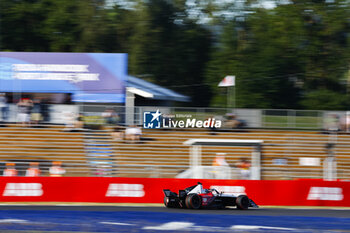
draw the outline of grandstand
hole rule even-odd
[[[63,127],[57,126],[52,126],[41,128],[28,128],[9,124],[0,128],[0,157],[2,162],[15,162],[20,175],[24,175],[24,172],[28,166],[29,162],[39,162],[42,175],[48,176],[48,171],[53,161],[61,161],[69,172],[69,175],[86,175],[89,171],[86,165],[83,135],[81,133],[67,132],[63,131]],[[1,169],[5,168],[3,163]]]
[[[183,142],[189,139],[194,138],[230,139],[259,139],[264,141],[262,148],[262,179],[283,179],[306,178],[322,178],[323,171],[322,162],[327,154],[325,147],[333,136],[319,132],[309,131],[252,130],[242,131],[216,132],[214,136],[212,132],[203,130],[144,130],[144,138],[149,139],[140,144],[135,144],[115,143],[119,151],[119,161],[124,164],[145,165],[154,168],[150,170],[150,176],[157,174],[163,177],[173,177],[183,170],[188,168],[189,164],[189,147],[184,145]],[[226,153],[226,159],[229,164],[233,166],[243,157],[250,159],[252,150],[250,147],[202,147],[202,166],[211,166],[216,153]],[[334,152],[336,156],[338,165],[338,177],[342,179],[350,179],[349,175],[346,170],[350,168],[350,160],[349,156],[350,150],[349,144],[350,136],[346,134],[338,134],[337,141]],[[299,166],[299,158],[319,158],[320,162],[319,166]],[[126,170],[124,174],[126,175],[132,170]],[[285,160],[281,165],[281,159]]]
[[[338,179],[350,179],[350,135],[341,132],[336,135],[323,133],[319,131],[256,130],[209,131],[201,129],[144,129],[141,142],[133,143],[122,141],[113,141],[111,136],[112,128],[107,128],[100,130],[89,130],[74,132],[65,132],[62,126],[53,125],[37,128],[28,128],[10,124],[0,128],[0,158],[2,171],[5,163],[10,161],[16,163],[16,167],[22,176],[30,161],[39,161],[43,176],[48,176],[48,171],[52,161],[62,161],[67,172],[65,176],[111,176],[134,177],[174,177],[189,168],[189,146],[182,144],[187,140],[193,138],[224,139],[258,139],[264,141],[261,150],[261,176],[263,180],[276,179],[322,178],[323,172],[323,161],[327,155],[326,146],[330,143],[335,143],[334,152],[337,161]],[[226,160],[232,168],[232,179],[240,179],[235,166],[241,158],[250,159],[252,151],[251,147],[236,146],[234,147],[202,147],[202,166],[210,166],[217,153],[226,153]],[[300,158],[315,158],[320,163],[311,165],[300,165]]]

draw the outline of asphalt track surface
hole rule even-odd
[[[245,211],[239,210],[235,208],[228,208],[223,210],[209,209],[201,209],[197,210],[189,209],[183,209],[159,207],[128,206],[73,206],[67,205],[59,206],[46,206],[9,205],[5,206],[0,206],[0,210],[21,210],[36,211],[49,210],[53,211],[57,210],[62,211],[82,211],[113,212],[135,211],[144,212],[178,213],[189,214],[200,214],[223,215],[233,215],[260,216],[288,216],[311,217],[327,217],[346,218],[350,218],[350,209],[348,208],[344,209],[335,207],[326,209],[317,209],[319,208],[309,209],[308,207],[288,208],[277,208],[261,207],[257,209],[250,209]]]
[[[210,210],[170,209],[163,207],[119,206],[71,206],[67,205],[51,206],[5,205],[0,207],[0,232],[29,232],[33,233],[52,232],[294,232],[350,232],[350,209],[329,209],[287,208],[267,208],[251,209],[243,211],[234,208],[222,210]]]

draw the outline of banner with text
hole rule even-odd
[[[125,84],[127,76],[127,54],[99,53],[56,53],[34,52],[0,52],[0,92],[41,93],[68,93],[72,94],[73,101],[80,102],[104,102],[125,103]]]
[[[205,180],[183,179],[143,178],[120,178],[98,177],[0,177],[0,202],[93,202],[116,203],[163,203],[163,189],[169,189],[175,192],[201,182],[204,188],[214,188],[225,193],[229,193],[237,195],[246,194],[259,205],[311,206],[346,206],[350,207],[350,182],[314,180],[269,181],[237,180]]]

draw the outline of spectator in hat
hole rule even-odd
[[[27,126],[30,122],[30,114],[33,104],[32,100],[28,98],[23,98],[17,103],[18,111],[18,116],[17,114],[18,122],[20,122],[23,126]]]
[[[39,167],[39,163],[37,162],[32,162],[31,161],[30,166],[26,171],[25,176],[28,177],[36,177],[40,176],[40,172],[41,174]]]
[[[15,164],[13,163],[6,163],[6,168],[3,173],[3,176],[12,177],[17,176],[18,173],[15,167]]]
[[[60,177],[64,175],[66,171],[64,170],[66,169],[62,168],[61,164],[63,164],[59,161],[54,161],[53,163],[52,161],[52,166],[50,167],[49,172],[51,177]]]
[[[129,142],[136,142],[140,140],[142,133],[142,132],[141,128],[140,128],[135,125],[133,125],[129,126],[129,127],[125,129],[125,139]]]

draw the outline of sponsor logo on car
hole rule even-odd
[[[143,197],[145,194],[144,190],[144,186],[141,184],[132,184],[116,183],[112,184],[110,184],[106,193],[106,197]]]
[[[34,196],[41,196],[43,195],[42,184],[40,183],[7,183],[3,193],[3,196],[29,196],[27,197]]]
[[[226,194],[231,194],[236,196],[243,195],[247,195],[245,191],[245,187],[243,186],[212,186],[209,188],[214,189],[218,190],[216,191],[222,192]]]

